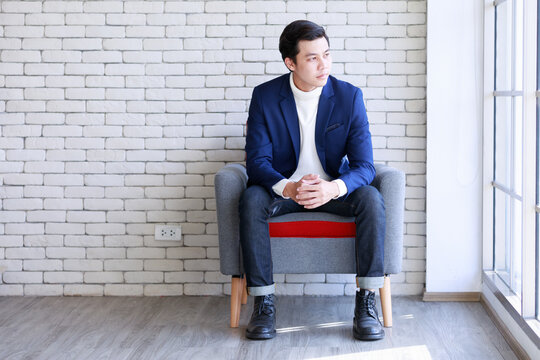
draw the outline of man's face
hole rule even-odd
[[[332,61],[327,40],[323,37],[312,40],[302,40],[298,42],[299,52],[296,57],[296,62],[289,58],[285,58],[285,64],[293,73],[293,81],[297,88],[303,91],[309,91],[313,90],[317,87],[321,87],[325,85],[330,73]]]

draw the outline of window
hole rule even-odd
[[[496,298],[505,300],[505,309],[511,309],[514,319],[520,319],[522,328],[529,327],[528,334],[535,334],[538,343],[540,312],[540,146],[540,97],[540,49],[539,42],[540,0],[496,0],[485,9],[484,64],[485,99],[484,108],[484,231],[484,279],[490,289],[502,294]]]

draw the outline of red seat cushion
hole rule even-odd
[[[354,222],[317,221],[291,221],[287,222],[273,222],[269,223],[269,229],[270,237],[276,238],[283,237],[314,238],[346,238],[355,237],[356,231],[356,226]]]

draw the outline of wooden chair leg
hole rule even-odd
[[[247,291],[247,281],[245,276],[245,274],[243,278],[242,291],[242,297],[241,304],[247,304],[247,300],[248,296]]]
[[[390,280],[389,276],[385,276],[384,281],[384,286],[379,289],[380,293],[382,313],[383,313],[383,319],[384,327],[392,327],[392,312],[391,295],[391,291]]]
[[[239,326],[239,320],[241,308],[242,286],[243,282],[242,278],[238,277],[232,277],[231,286],[231,295],[230,314],[231,312],[230,321],[230,327],[235,328]]]

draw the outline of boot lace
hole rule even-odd
[[[264,296],[262,300],[259,302],[257,312],[258,310],[258,314],[272,315],[273,311],[272,305],[274,305],[270,296]]]
[[[364,313],[369,315],[376,319],[378,318],[376,314],[374,293],[370,292],[370,293],[364,296],[358,296],[357,299],[357,305],[356,307],[359,314],[360,314]]]

